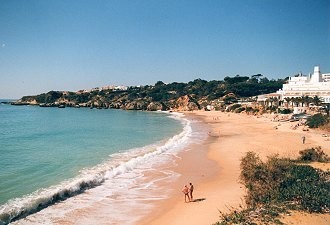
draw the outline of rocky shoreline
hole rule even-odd
[[[173,100],[169,103],[149,101],[144,99],[140,99],[128,101],[123,101],[121,100],[108,102],[98,101],[90,101],[82,103],[78,103],[74,101],[68,101],[65,99],[58,99],[58,101],[48,103],[40,102],[34,99],[27,101],[23,98],[17,101],[8,103],[4,103],[18,106],[25,105],[30,105],[44,107],[62,107],[60,106],[69,107],[73,107],[78,108],[83,107],[103,109],[113,109],[136,110],[144,110],[148,111],[167,110],[173,110],[190,111],[202,109],[198,103],[198,102],[193,101],[191,97],[186,95],[179,98],[175,100]]]
[[[108,108],[130,110],[135,110],[158,111],[156,110],[177,111],[214,110],[219,110],[224,111],[227,106],[240,101],[249,102],[256,102],[256,96],[262,94],[274,92],[280,88],[285,81],[281,79],[277,80],[269,80],[266,78],[260,81],[254,77],[242,76],[238,75],[234,77],[225,77],[223,81],[215,81],[217,80],[208,81],[200,79],[196,79],[187,83],[181,83],[175,82],[166,84],[159,80],[155,85],[133,86],[122,88],[95,88],[88,90],[80,90],[75,92],[67,91],[51,91],[37,95],[31,96],[24,96],[12,105],[39,105],[45,107],[56,107],[60,106],[73,107]]]

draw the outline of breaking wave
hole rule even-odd
[[[109,160],[94,167],[82,170],[77,177],[64,181],[58,185],[43,189],[38,190],[21,198],[12,199],[0,206],[0,225],[6,224],[18,220],[43,209],[57,202],[63,201],[68,198],[82,193],[87,190],[100,185],[106,181],[116,177],[117,176],[133,170],[138,166],[148,161],[153,160],[164,153],[169,153],[174,154],[183,149],[192,134],[191,122],[178,113],[170,113],[170,117],[177,120],[180,120],[183,125],[183,130],[178,134],[166,141],[147,146],[141,148],[131,149],[125,152],[115,154],[111,155]]]

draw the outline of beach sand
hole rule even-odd
[[[147,170],[141,177],[142,181],[135,188],[128,190],[123,184],[123,191],[117,193],[109,193],[108,187],[113,186],[111,182],[89,190],[82,194],[68,199],[13,223],[14,224],[100,224],[185,225],[211,225],[219,220],[219,211],[228,212],[232,207],[236,208],[244,204],[244,186],[239,183],[240,165],[240,159],[249,151],[254,151],[263,159],[274,154],[287,157],[295,158],[300,150],[312,147],[320,146],[330,156],[330,144],[329,137],[324,137],[320,131],[303,131],[303,127],[292,129],[298,122],[272,122],[274,115],[252,116],[241,114],[215,112],[197,111],[183,113],[191,120],[201,120],[208,137],[203,143],[191,144],[171,160],[151,170]],[[293,212],[291,216],[286,216],[283,220],[286,224],[317,225],[330,224],[330,214],[312,214]],[[194,202],[185,203],[182,188],[190,182],[194,183]],[[329,163],[312,163],[316,168],[329,169]],[[178,174],[175,179],[165,179],[167,170],[172,174]],[[301,138],[304,134],[307,143],[303,144]],[[157,185],[147,186],[152,181]],[[131,195],[125,196],[126,191],[130,191]],[[117,220],[113,215],[118,215],[121,220]],[[117,204],[115,209],[113,205],[114,200]],[[139,192],[138,195],[133,194],[135,190]],[[94,200],[93,196],[98,196]]]
[[[213,111],[209,112],[202,111],[184,113],[188,117],[203,120],[209,131],[209,139],[202,145],[192,146],[190,150],[180,154],[175,167],[171,168],[182,176],[168,188],[174,190],[169,199],[159,201],[146,217],[137,224],[170,225],[180,225],[187,224],[191,225],[212,224],[219,220],[219,210],[226,213],[233,207],[244,205],[244,188],[239,182],[240,160],[246,152],[251,151],[256,152],[263,159],[275,154],[281,156],[295,158],[299,151],[311,147],[320,146],[330,156],[330,139],[322,136],[322,132],[313,130],[303,131],[303,127],[292,129],[298,122],[272,122],[273,115],[253,116],[242,114],[225,113]],[[295,212],[290,216],[286,216],[282,221],[288,224],[330,224],[330,214],[310,214]],[[190,203],[184,203],[184,196],[181,192],[182,187],[190,182],[195,185],[194,197],[195,201]],[[316,164],[317,168],[329,169],[329,164]],[[302,136],[306,136],[306,143],[302,143]]]

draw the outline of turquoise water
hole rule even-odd
[[[169,114],[147,112],[112,110],[102,110],[82,108],[66,108],[62,109],[56,108],[45,108],[33,106],[15,106],[0,104],[0,163],[1,167],[0,176],[0,206],[16,199],[21,199],[25,196],[37,191],[46,189],[53,185],[57,185],[64,181],[78,176],[87,169],[100,165],[117,154],[146,146],[166,140],[182,131],[183,126],[180,121],[169,118]]]

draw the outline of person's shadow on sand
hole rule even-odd
[[[200,199],[195,199],[190,202],[198,202],[206,200],[206,198],[198,198]]]

